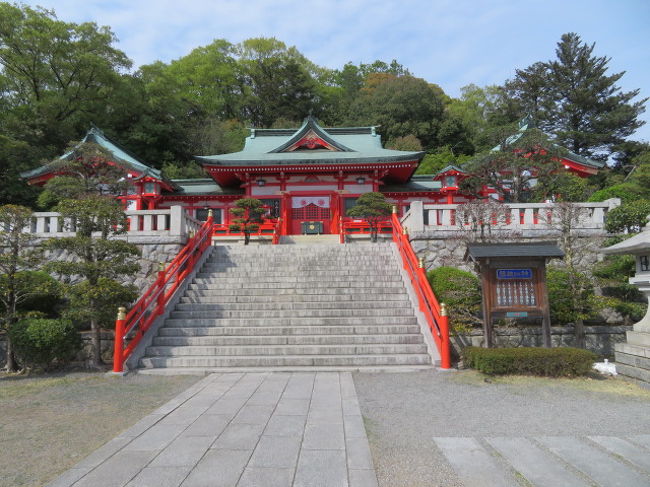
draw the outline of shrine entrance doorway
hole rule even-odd
[[[304,234],[327,234],[331,233],[331,199],[329,195],[318,195],[316,196],[295,196],[291,197],[291,211],[290,215],[291,221],[290,232],[295,235]]]

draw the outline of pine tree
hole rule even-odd
[[[632,101],[639,93],[640,89],[624,92],[616,84],[626,72],[607,75],[610,58],[593,54],[595,44],[586,45],[576,33],[563,34],[556,50],[557,60],[548,63],[550,74],[550,87],[555,98],[555,103],[549,115],[549,122],[559,142],[564,146],[576,153],[584,156],[603,159],[645,122],[637,118],[645,110],[644,105],[647,99]]]
[[[616,84],[626,72],[608,74],[610,57],[594,55],[595,44],[588,45],[575,33],[563,34],[556,48],[556,60],[538,62],[522,70],[517,70],[515,78],[505,83],[503,97],[500,101],[500,111],[510,111],[514,102],[518,116],[532,115],[537,127],[554,136],[560,145],[580,155],[604,161],[613,153],[621,149],[625,139],[645,123],[637,118],[645,111],[646,98],[634,101],[641,90],[624,91]]]

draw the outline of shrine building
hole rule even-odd
[[[468,175],[461,168],[450,165],[435,175],[413,175],[426,153],[384,149],[375,127],[322,128],[313,117],[308,117],[299,129],[263,129],[251,128],[242,151],[226,154],[195,157],[210,177],[202,179],[165,179],[161,173],[121,147],[96,128],[92,128],[81,141],[99,144],[128,169],[128,177],[134,182],[127,194],[120,197],[128,210],[154,210],[180,205],[192,216],[199,220],[206,220],[209,210],[213,210],[215,224],[226,232],[231,218],[229,210],[236,200],[247,197],[260,199],[269,210],[268,220],[281,219],[281,235],[302,234],[305,222],[319,223],[322,233],[338,233],[341,222],[349,220],[346,214],[361,194],[381,191],[402,215],[413,201],[435,204],[450,204],[467,202],[473,198],[460,192],[459,181]],[[605,165],[570,153],[560,161],[567,170],[583,177],[596,173]],[[43,185],[58,172],[52,165],[45,165],[20,175],[30,184]]]

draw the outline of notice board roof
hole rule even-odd
[[[548,242],[516,243],[481,243],[468,245],[465,257],[466,260],[470,259],[475,261],[479,259],[488,258],[506,257],[551,258],[560,258],[564,256],[564,252],[558,247],[556,242]]]

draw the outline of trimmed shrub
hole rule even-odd
[[[443,266],[432,270],[427,273],[427,277],[431,286],[439,301],[446,303],[448,310],[452,327],[459,332],[480,322],[480,314],[482,297],[479,280],[474,274],[452,267]]]
[[[81,339],[79,333],[69,320],[33,318],[22,320],[13,326],[10,333],[16,350],[16,354],[24,365],[33,366],[38,366],[48,369],[54,362],[63,363],[73,358],[81,348]]]
[[[566,377],[583,376],[590,372],[593,364],[598,359],[596,354],[586,350],[566,347],[556,348],[539,348],[531,347],[509,348],[495,348],[491,349],[476,347],[465,347],[462,352],[463,360],[466,366],[490,375],[504,375],[508,374],[531,375],[553,377]]]

